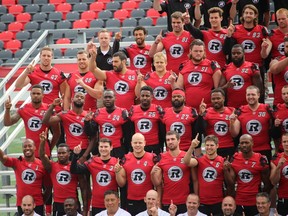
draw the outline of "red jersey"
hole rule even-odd
[[[278,28],[274,29],[272,29],[270,34],[269,37],[271,38],[269,38],[272,43],[272,48],[271,52],[272,58],[275,58],[280,56],[284,56],[284,39],[287,34],[285,34]]]
[[[179,68],[180,64],[188,59],[189,49],[189,47],[191,43],[194,39],[188,31],[184,30],[180,36],[176,36],[173,32],[169,32],[165,34],[163,40],[162,38],[162,43],[166,52],[167,58],[167,70],[171,70],[176,73],[178,74],[179,72]]]
[[[166,128],[166,132],[171,130],[173,131],[177,131],[181,138],[181,141],[179,146],[181,150],[186,151],[188,150],[191,144],[192,136],[192,125],[195,120],[196,120],[198,115],[196,109],[190,107],[184,106],[182,110],[178,113],[174,112],[173,107],[166,108],[163,116],[162,121],[165,124]]]
[[[134,104],[135,95],[134,91],[137,83],[137,75],[135,71],[131,70],[128,69],[125,74],[121,74],[113,71],[107,71],[106,74],[106,85],[107,89],[112,89],[115,91],[116,95],[116,100],[115,102],[117,106],[128,109]]]
[[[190,169],[184,162],[183,159],[186,152],[181,151],[177,157],[172,157],[169,151],[161,154],[161,159],[157,165],[162,169],[163,177],[164,184],[163,189],[162,204],[170,204],[172,199],[174,204],[178,205],[179,204],[186,204],[186,199],[190,192],[190,186],[189,188],[191,174]]]
[[[23,120],[25,126],[25,130],[26,138],[33,140],[35,144],[36,149],[35,153],[35,157],[39,158],[39,150],[40,140],[39,135],[41,132],[46,130],[47,126],[43,124],[42,125],[42,120],[45,114],[49,107],[46,103],[42,103],[40,107],[36,109],[33,107],[32,103],[28,103],[18,109],[18,113],[21,117]],[[51,156],[51,152],[50,147],[48,143],[48,141],[46,141],[45,146],[45,154],[47,154],[47,156]]]
[[[259,66],[262,66],[263,62],[262,63],[262,58],[260,54],[261,50],[261,45],[264,38],[267,38],[268,34],[268,33],[267,29],[263,26],[259,25],[257,25],[251,30],[246,30],[242,24],[235,26],[235,31],[233,34],[233,38],[235,38],[236,39],[238,44],[241,44],[244,49],[245,55],[245,59],[248,61],[259,64]]]
[[[40,160],[36,158],[33,162],[29,162],[24,159],[25,158],[21,156],[18,158],[8,158],[4,164],[4,165],[8,167],[12,167],[14,169],[16,180],[17,199],[16,204],[17,206],[21,206],[22,198],[27,195],[31,195],[34,198],[36,206],[39,206],[44,204],[43,200],[42,187],[43,180],[45,175],[47,174],[43,165],[42,164],[41,160]]]
[[[154,165],[154,160],[155,154],[147,152],[146,151],[144,155],[141,159],[137,158],[131,152],[127,154],[126,154],[122,160],[123,166],[125,170],[126,174],[128,188],[127,191],[127,198],[130,200],[143,200],[146,194],[149,190],[153,189],[153,185],[151,179],[151,171]]]
[[[48,104],[52,104],[54,100],[55,99],[59,97],[60,87],[61,84],[66,80],[65,76],[62,71],[61,71],[54,67],[49,71],[47,72],[42,71],[39,66],[36,66],[36,69],[30,74],[28,76],[30,80],[31,85],[39,84],[43,87],[44,93],[43,91],[44,95],[43,102]]]
[[[130,65],[129,69],[134,70],[140,70],[141,74],[145,75],[150,72],[151,72],[153,58],[149,56],[149,51],[151,47],[151,45],[145,45],[145,47],[139,47],[135,44],[131,44],[131,45],[126,48],[125,48],[127,55],[130,59]]]
[[[236,67],[232,62],[225,67],[223,73],[223,75],[228,83],[230,81],[236,84],[231,88],[227,88],[227,106],[231,106],[237,108],[243,105],[247,104],[246,97],[246,88],[251,85],[253,85],[252,78],[256,73],[260,73],[258,65],[251,62],[249,62],[245,61],[240,67]]]
[[[98,109],[97,110],[94,115],[93,119],[99,126],[100,138],[104,138],[105,137],[110,139],[112,143],[114,148],[120,147],[121,145],[121,140],[123,136],[122,126],[128,119],[128,114],[127,110],[119,107],[116,107],[114,111],[112,113],[108,113],[105,107]]]
[[[241,106],[239,109],[238,118],[241,124],[242,135],[243,134],[250,134],[253,138],[253,150],[257,152],[258,151],[269,150],[271,149],[270,142],[269,130],[270,128],[270,120],[272,117],[272,111],[269,105],[267,104],[260,104],[258,108],[255,112],[250,109],[248,105]]]
[[[229,127],[230,123],[229,116],[234,112],[235,108],[231,107],[224,107],[224,111],[220,113],[216,111],[213,107],[209,107],[211,108],[207,108],[207,111],[203,117],[206,122],[207,122],[206,133],[208,135],[212,134],[218,137],[219,143],[219,148],[229,148],[234,147],[234,143],[231,135],[229,131]]]
[[[87,149],[87,148],[89,144],[88,138],[84,131],[84,119],[88,112],[84,111],[79,115],[77,114],[72,110],[68,110],[70,111],[63,111],[57,115],[61,118],[66,137],[66,142],[71,150],[82,142],[82,149]]]
[[[118,191],[118,186],[116,180],[114,168],[115,164],[119,161],[115,158],[111,156],[110,160],[106,163],[103,162],[100,157],[97,157],[93,156],[92,158],[85,162],[84,163],[90,172],[92,176],[92,182],[93,186],[92,193],[92,207],[99,208],[105,208],[104,201],[104,192],[108,190]]]
[[[261,183],[261,172],[264,170],[269,168],[268,162],[265,156],[258,153],[253,153],[253,155],[249,160],[244,159],[242,153],[235,153],[232,163],[232,167],[237,175],[237,184],[236,201],[237,205],[252,206],[256,205],[256,195],[259,191],[259,187]]]
[[[272,162],[275,166],[277,166],[281,157],[284,157],[286,160],[284,164],[282,166],[280,172],[280,178],[278,190],[278,197],[281,199],[288,199],[288,156],[283,152],[277,154],[276,158],[272,159],[271,163]]]
[[[223,198],[223,189],[224,177],[223,166],[224,160],[221,156],[217,156],[215,159],[211,160],[205,155],[201,156],[203,157],[197,158],[198,163],[197,170],[197,171],[199,190],[199,195],[201,204],[210,205],[216,204],[217,203],[221,203]]]
[[[282,120],[281,130],[281,134],[288,133],[288,108],[284,103],[282,104],[277,104],[276,109],[275,107],[274,114],[273,112],[275,118],[278,118]]]
[[[218,70],[220,70],[220,66],[217,62],[208,60],[209,59],[204,59],[200,64],[196,65],[190,60],[185,62],[181,71],[180,72],[183,77],[184,86],[186,94],[186,105],[189,106],[198,108],[203,98],[208,107],[210,104],[210,97],[211,91],[214,87],[213,78],[214,73]]]
[[[162,109],[159,105],[151,104],[150,108],[148,110],[144,111],[142,109],[139,105],[134,105],[131,107],[130,114],[130,118],[133,123],[134,121],[135,129],[135,133],[141,133],[145,137],[146,143],[147,146],[152,145],[158,144],[159,122],[161,117],[163,113]]]
[[[170,81],[168,79],[170,75],[170,72],[166,72],[163,77],[159,77],[157,73],[155,72],[154,72],[146,75],[144,80],[147,85],[153,88],[153,103],[157,105],[160,105],[163,109],[171,106],[172,90]]]
[[[87,111],[90,109],[93,111],[95,111],[96,110],[97,100],[88,94],[85,89],[76,82],[76,78],[77,80],[79,76],[80,77],[82,78],[84,83],[90,87],[94,89],[94,87],[97,81],[92,73],[92,72],[89,71],[85,73],[81,73],[78,71],[70,74],[69,75],[67,79],[67,82],[70,87],[71,94],[71,98],[74,98],[75,93],[80,92],[84,93],[85,95],[85,101],[83,109]]]
[[[274,100],[273,104],[275,105],[279,103],[283,103],[282,95],[281,93],[282,87],[288,84],[288,66],[286,66],[284,70],[277,74],[272,74],[273,76],[273,81],[275,85],[274,92]],[[287,57],[283,56],[278,60],[280,61],[286,58]]]
[[[64,203],[64,202],[67,197],[71,197],[76,199],[77,201],[78,197],[77,194],[78,176],[74,174],[71,174],[70,170],[71,162],[68,163],[70,164],[60,164],[59,162],[55,162],[51,161],[51,167],[52,169],[50,175],[53,186],[54,195],[53,196],[54,202]]]
[[[206,54],[207,59],[212,59],[218,62],[222,69],[225,66],[226,62],[226,58],[224,53],[222,49],[224,44],[224,41],[226,37],[227,33],[227,29],[221,29],[221,30],[216,32],[210,29],[206,31],[202,31],[203,36],[203,40],[205,44],[205,48]]]

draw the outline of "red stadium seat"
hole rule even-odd
[[[153,22],[153,25],[156,25],[157,20],[160,16],[159,12],[156,10],[152,8],[148,10],[146,15],[148,15],[146,16],[152,18]]]
[[[89,24],[90,22],[91,21],[93,20],[96,19],[96,14],[97,16],[96,12],[95,12],[91,10],[87,10],[89,11],[84,11],[81,15],[81,19],[87,20]]]
[[[110,0],[98,0],[98,2],[100,2],[107,3],[112,1]]]
[[[119,19],[121,23],[127,18],[129,18],[129,12],[125,9],[121,9],[114,12],[114,18],[115,18]]]
[[[62,16],[65,21],[66,17],[66,14],[72,10],[72,5],[68,3],[63,3],[56,6],[56,11],[61,12],[62,12],[63,16]]]
[[[8,31],[10,31],[14,33],[14,39],[16,34],[16,33],[23,30],[23,26],[24,27],[22,23],[18,22],[13,22],[9,24],[8,27]]]
[[[16,4],[16,0],[2,0],[2,3],[0,3],[8,8],[11,6]]]
[[[50,5],[51,4],[58,5],[66,2],[66,0],[49,0]]]
[[[89,25],[88,21],[84,20],[85,19],[82,19],[74,21],[72,28],[75,29],[84,28],[88,28],[89,26]]]
[[[0,40],[4,41],[4,42],[14,39],[14,35],[13,32],[9,31],[4,31],[0,33]]]
[[[137,8],[137,2],[135,1],[126,1],[122,3],[122,9],[125,9],[129,11],[133,11],[132,10]]]
[[[96,2],[95,2],[89,5],[91,6],[88,8],[96,13],[96,18],[95,16],[96,20],[98,17],[98,13],[101,11],[105,10],[106,5],[102,2],[98,2],[100,1]]]
[[[61,38],[57,40],[56,43],[57,44],[70,44],[71,42],[72,41],[68,38]],[[66,50],[66,48],[62,48],[60,49],[62,53],[62,56]]]
[[[26,13],[21,13],[16,16],[16,20],[17,22],[21,22],[23,25],[30,21],[31,19],[31,15],[30,14],[25,12]]]
[[[24,7],[22,5],[16,4],[18,5],[14,5],[10,6],[8,10],[10,14],[13,14],[15,16],[18,14],[22,13],[24,11]]]
[[[16,39],[17,40],[11,40],[6,42],[4,46],[6,48],[4,49],[8,49],[10,50],[14,53],[21,48],[21,41],[20,41]]]

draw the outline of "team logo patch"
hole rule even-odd
[[[211,182],[215,180],[217,177],[217,170],[215,168],[211,167],[208,167],[204,169],[202,173],[202,175],[203,179],[207,182]]]
[[[126,94],[129,90],[129,86],[127,82],[121,80],[117,82],[114,84],[114,89],[117,93],[121,95]]]
[[[153,92],[154,98],[156,98],[158,100],[163,100],[167,98],[168,92],[164,87],[160,86],[157,86],[159,87],[154,88]]]
[[[142,120],[138,121],[137,126],[140,132],[146,133],[150,131],[152,128],[152,122],[148,119],[140,119]]]
[[[233,89],[236,90],[237,90],[241,89],[244,85],[244,78],[242,76],[238,75],[235,75],[231,77],[230,81],[234,83]]]
[[[247,122],[246,126],[246,130],[247,130],[249,134],[254,135],[256,135],[260,133],[262,129],[262,127],[261,123],[257,120],[251,120]]]
[[[96,178],[96,182],[101,186],[106,186],[110,183],[112,178],[111,177],[110,173],[106,171],[101,171],[97,174]]]
[[[145,67],[147,63],[147,60],[145,56],[140,54],[136,55],[133,59],[133,63],[135,67],[140,69]]]
[[[35,116],[30,118],[29,119],[27,123],[28,127],[31,131],[35,131],[34,132],[39,130],[40,128],[41,130],[42,124],[42,120],[39,118]]]
[[[43,92],[44,94],[48,94],[52,92],[53,88],[53,86],[52,82],[51,82],[48,80],[44,80],[39,83],[42,87],[43,88]]]
[[[196,86],[197,85],[202,81],[202,74],[198,72],[191,72],[188,76],[188,82],[192,85]]]
[[[211,40],[210,40],[208,44],[208,48],[209,52],[214,53],[212,54],[220,53],[218,52],[222,51],[222,44],[219,40],[215,39]]]
[[[172,166],[168,171],[168,176],[170,180],[176,182],[182,179],[183,175],[183,172],[181,168],[177,166]]]
[[[242,182],[247,183],[251,182],[253,179],[253,175],[249,170],[245,169],[241,170],[240,170],[238,174],[239,177]]]
[[[35,170],[29,169],[25,169],[22,173],[21,177],[23,182],[26,184],[31,184],[35,182],[36,178],[37,177],[35,172],[33,171]]]
[[[145,181],[146,177],[146,175],[144,171],[140,169],[136,169],[132,171],[131,174],[131,179],[133,183],[137,184],[141,184]]]
[[[104,123],[102,126],[102,130],[104,135],[106,136],[110,136],[114,134],[115,132],[115,128],[112,124],[108,123]]]
[[[226,122],[222,121],[219,121],[215,123],[214,128],[215,133],[219,135],[219,136],[223,136],[227,134],[228,130],[228,124]]]
[[[70,133],[74,136],[78,136],[82,135],[83,131],[83,128],[81,124],[77,123],[73,123],[69,125],[69,129]]]
[[[182,56],[184,52],[184,49],[182,45],[178,44],[175,44],[171,46],[169,50],[170,54],[173,58],[178,58]]]
[[[250,53],[254,51],[256,47],[254,42],[250,40],[244,40],[241,45],[242,45],[242,46],[244,49],[245,53]]]
[[[175,122],[170,126],[170,130],[176,131],[181,137],[185,132],[185,125],[181,122]]]
[[[56,179],[58,183],[62,185],[66,185],[70,183],[71,181],[71,173],[70,173],[66,171],[61,171],[56,174]]]

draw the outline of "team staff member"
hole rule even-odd
[[[23,213],[23,215],[21,216],[41,216],[35,212],[34,209],[36,207],[34,199],[31,195],[27,195],[22,198],[21,206]]]

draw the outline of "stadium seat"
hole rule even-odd
[[[44,30],[40,30],[32,32],[31,37],[31,39],[38,39],[42,34]]]
[[[17,0],[17,3],[20,5],[24,6],[32,4],[32,0]]]
[[[122,28],[122,36],[125,37],[131,36],[133,34],[132,31],[131,26],[128,28]],[[135,26],[137,26],[136,24]]]
[[[13,54],[12,51],[11,51],[7,49],[5,50],[1,50],[0,53],[0,59],[4,60],[4,61],[8,59],[12,58]]]
[[[96,12],[95,12],[91,10],[87,10],[89,11],[84,11],[81,15],[81,19],[87,20],[88,22],[89,24],[90,22],[90,21],[94,20],[96,17]]]
[[[63,20],[59,22],[57,22],[56,27],[56,29],[70,29],[72,27],[72,23],[68,20]]]
[[[40,52],[40,48],[38,48],[34,50],[31,55],[32,58],[36,57]]]
[[[159,17],[156,22],[156,26],[162,25],[163,26],[167,26],[167,16],[163,16],[165,17]]]
[[[106,4],[106,10],[116,11],[117,10],[121,7],[121,4],[119,2],[113,1]]]
[[[142,9],[147,10],[153,7],[153,3],[151,1],[147,0],[145,1],[140,2],[139,7],[139,9]]]
[[[0,41],[0,49],[1,51],[4,47],[4,43],[1,39]]]
[[[105,10],[105,4],[102,2],[97,1],[99,2],[94,2],[90,4],[89,9],[97,13],[96,18],[98,18],[98,13],[104,10]]]
[[[41,11],[47,13],[55,12],[55,5],[53,4],[46,4],[41,7]]]
[[[151,27],[147,26],[149,27],[145,27],[148,32],[148,34],[155,37],[159,34],[162,29],[163,31],[167,29],[167,27],[166,25],[164,29],[163,26],[149,26]]]
[[[129,37],[125,37],[121,40],[124,42],[135,42],[135,40],[134,36],[127,36]]]
[[[75,29],[84,28],[88,28],[89,27],[88,24],[89,24],[88,21],[87,21],[83,19],[79,19],[81,20],[77,20],[73,22],[72,28]]]
[[[86,35],[86,39],[89,41],[90,41],[92,37],[96,37],[96,31],[93,29],[89,29],[85,30]]]
[[[131,17],[136,18],[140,18],[138,19],[145,17],[146,15],[146,13],[144,9],[141,9],[137,8],[139,9],[135,9],[131,11],[130,16]]]
[[[25,24],[30,21],[31,21],[31,15],[29,13],[25,12],[23,13],[21,13],[16,16],[16,20],[17,22],[21,22],[21,23]]]
[[[51,4],[58,5],[63,3],[67,1],[64,0],[49,0],[50,5]]]
[[[148,26],[152,26],[153,25],[153,21],[152,18],[148,17],[144,17],[146,18],[141,18],[138,22],[139,26],[146,26],[144,27]]]
[[[22,5],[16,4],[17,5],[13,5],[9,7],[8,11],[9,13],[14,15],[15,16],[18,14],[22,13],[24,11],[24,7]]]
[[[104,21],[101,19],[94,19],[96,20],[92,20],[90,23],[90,28],[104,28]]]
[[[14,33],[14,37],[18,31],[22,31],[23,29],[23,24],[19,22],[13,22],[9,24],[8,27],[8,31],[10,31]]]
[[[6,24],[2,22],[0,22],[0,32],[6,31]]]
[[[0,3],[8,8],[11,6],[16,4],[16,0],[2,0],[2,3]]]
[[[39,29],[39,24],[38,23],[34,21],[29,21],[31,22],[26,23],[24,27],[25,30],[30,31],[30,32],[35,31]]]
[[[115,18],[111,18],[113,19],[108,19],[106,22],[106,28],[116,28],[114,27],[118,28],[116,27],[120,28],[121,24],[119,19]]]
[[[31,39],[24,41],[22,44],[22,48],[29,49],[35,44],[36,40],[37,39]]]
[[[137,20],[134,18],[128,18],[124,20],[122,24],[122,27],[136,27],[137,25]]]
[[[92,3],[96,1],[94,0],[82,0],[82,2],[87,3],[93,4]]]
[[[71,42],[72,41],[68,38],[61,38],[57,40],[56,43],[57,44],[70,44]],[[66,48],[62,48],[60,49],[62,53],[63,55],[66,50]]]
[[[34,1],[34,5],[35,4],[41,5],[48,4],[48,0],[32,0]]]
[[[62,53],[60,49],[53,49],[53,57],[57,59],[62,58],[63,53]]]
[[[138,6],[136,1],[126,1],[122,3],[122,9],[125,9],[130,12],[134,9],[138,8],[136,7]]]
[[[40,8],[41,7],[37,4],[30,4],[32,5],[27,5],[25,8],[25,12],[26,12],[32,15],[38,12],[39,12]]]
[[[49,13],[48,18],[49,21],[53,21],[58,22],[62,20],[62,13],[57,11],[58,12],[53,12]]]
[[[155,37],[153,37],[153,36],[148,34],[145,39],[145,41],[155,41]]]
[[[80,14],[79,13],[75,11],[72,11],[66,14],[66,20],[71,21],[71,22],[79,19],[80,18]]]
[[[5,65],[15,65],[19,62],[19,58],[10,58],[6,60]]]
[[[149,17],[153,19],[153,25],[156,25],[157,20],[160,16],[159,12],[156,10],[152,8],[148,10],[146,15],[148,16],[146,17]]]
[[[71,39],[71,40],[76,38],[77,36],[77,31],[67,31],[65,32],[64,33],[64,37],[67,38]]]
[[[14,57],[16,58],[20,58],[19,59],[23,57],[27,52],[29,50],[25,49],[22,49],[24,48],[18,50],[14,53]]]
[[[113,15],[111,11],[107,10],[104,10],[98,13],[98,19],[108,20],[108,19],[112,18],[112,14]]]
[[[60,12],[64,15],[63,16],[64,21],[66,18],[66,14],[72,10],[72,5],[69,3],[63,3],[56,6],[56,11]]]
[[[5,32],[1,32],[0,35],[0,40],[2,40],[4,42],[10,41],[10,40],[14,39],[14,35],[13,32],[9,31],[3,31]]]
[[[66,0],[67,3],[74,4],[82,2],[83,1],[77,0]]]
[[[125,9],[121,9],[116,11],[115,10],[114,17],[115,18],[119,19],[122,24],[123,20],[129,17],[129,12]]]
[[[2,5],[0,5],[0,16],[7,13],[7,9],[6,6]]]
[[[7,41],[7,44],[6,42],[4,46],[6,50],[7,49],[8,49],[12,51],[12,53],[14,53],[21,48],[21,41],[20,41],[16,39],[14,40]]]
[[[111,0],[98,0],[98,2],[102,2],[106,4],[107,3],[111,2]]]
[[[52,33],[52,37],[54,41],[56,41],[61,38],[63,38],[63,31],[53,31]]]
[[[30,32],[23,30],[24,31],[20,31],[16,33],[15,38],[21,41],[24,41],[29,39],[31,35],[30,36]]]
[[[67,48],[65,51],[64,55],[67,57],[71,58],[75,58],[77,56],[78,50],[77,48]]]
[[[78,3],[74,4],[73,9],[73,11],[82,12],[89,10],[88,9],[88,5],[85,3],[79,2],[81,3]]]
[[[46,13],[42,12],[38,13],[37,13],[33,15],[32,20],[36,22],[41,23],[47,20],[47,16],[48,17]]]
[[[14,22],[15,18],[13,15],[8,13],[9,14],[3,14],[1,17],[0,21],[6,24]]]
[[[55,23],[53,21],[47,20],[49,21],[46,21],[42,23],[41,22],[40,29],[46,30],[47,28],[47,30],[50,29],[55,29]]]

